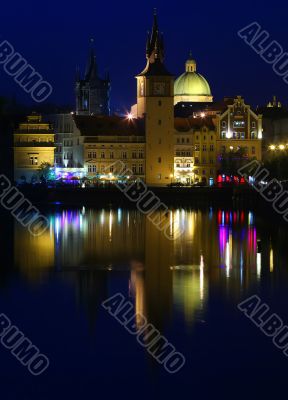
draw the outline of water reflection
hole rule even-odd
[[[117,288],[135,301],[136,311],[145,315],[148,320],[160,328],[172,318],[174,311],[182,315],[187,326],[205,318],[205,307],[211,290],[218,287],[224,290],[227,295],[236,298],[240,298],[241,292],[261,280],[263,272],[274,273],[274,254],[271,239],[262,234],[264,244],[259,246],[260,235],[257,229],[253,212],[216,210],[209,209],[204,211],[179,209],[172,211],[167,216],[172,223],[172,229],[184,228],[184,235],[173,241],[167,240],[163,234],[157,230],[150,220],[135,210],[97,210],[83,208],[77,210],[66,210],[49,215],[50,223],[50,231],[38,238],[32,237],[27,230],[16,224],[14,232],[14,253],[15,267],[25,279],[36,281],[44,281],[54,274],[74,284],[77,302],[85,307],[91,321],[97,319],[97,308],[103,299],[113,294]]]

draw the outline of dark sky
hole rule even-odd
[[[75,2],[63,0],[37,1],[19,1],[3,2],[1,6],[1,39],[7,39],[53,87],[53,92],[48,101],[60,104],[74,104],[74,83],[75,69],[78,64],[83,69],[86,62],[90,36],[94,37],[100,71],[110,70],[112,82],[112,108],[124,109],[135,102],[135,75],[145,67],[145,43],[147,30],[151,28],[152,22],[153,8],[157,6],[160,29],[164,32],[166,47],[166,65],[176,76],[184,71],[184,64],[190,48],[198,65],[198,72],[204,75],[210,84],[215,99],[241,94],[253,105],[264,104],[275,94],[288,103],[288,86],[274,72],[271,65],[266,64],[257,54],[238,37],[237,31],[253,21],[257,21],[276,40],[288,51],[287,18],[287,2],[277,0],[272,2],[245,0],[230,2],[180,0],[172,2],[161,0],[129,1],[92,1],[84,0]],[[7,76],[0,64],[0,95],[14,95],[22,102],[31,103],[30,97],[19,88],[10,76]]]

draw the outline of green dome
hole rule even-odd
[[[200,74],[196,72],[186,72],[176,79],[174,86],[174,96],[211,96],[211,92],[210,87],[208,83],[204,77]]]

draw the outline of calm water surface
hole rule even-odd
[[[94,399],[159,398],[169,399],[199,396],[204,399],[253,398],[278,398],[285,387],[288,370],[288,360],[237,308],[238,302],[253,294],[258,294],[284,321],[288,322],[288,229],[269,217],[260,219],[252,211],[212,209],[201,210],[175,209],[170,216],[174,224],[184,229],[183,237],[172,241],[167,240],[139,211],[119,209],[96,210],[83,208],[71,210],[61,210],[48,214],[51,229],[39,238],[32,237],[27,230],[16,224],[11,229],[2,222],[1,233],[10,263],[2,265],[0,295],[1,309],[50,360],[50,367],[42,376],[34,377],[1,346],[0,350],[1,390],[5,398],[40,399]],[[101,302],[119,291],[133,303],[136,311],[144,315],[186,358],[186,364],[177,374],[169,375],[126,330],[101,307]]]

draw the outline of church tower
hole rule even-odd
[[[95,52],[93,45],[94,40],[90,39],[91,47],[84,78],[82,80],[79,71],[77,72],[75,89],[76,91],[76,115],[110,115],[110,97],[111,83],[108,75],[105,79],[101,79],[98,74]]]
[[[148,32],[146,47],[146,54],[147,64],[144,70],[137,77],[137,118],[145,118],[146,144],[146,183],[149,185],[160,186],[164,186],[170,183],[173,178],[174,164],[174,77],[167,70],[164,64],[164,45],[163,36],[159,31],[156,12],[154,12],[154,21],[151,36]]]

